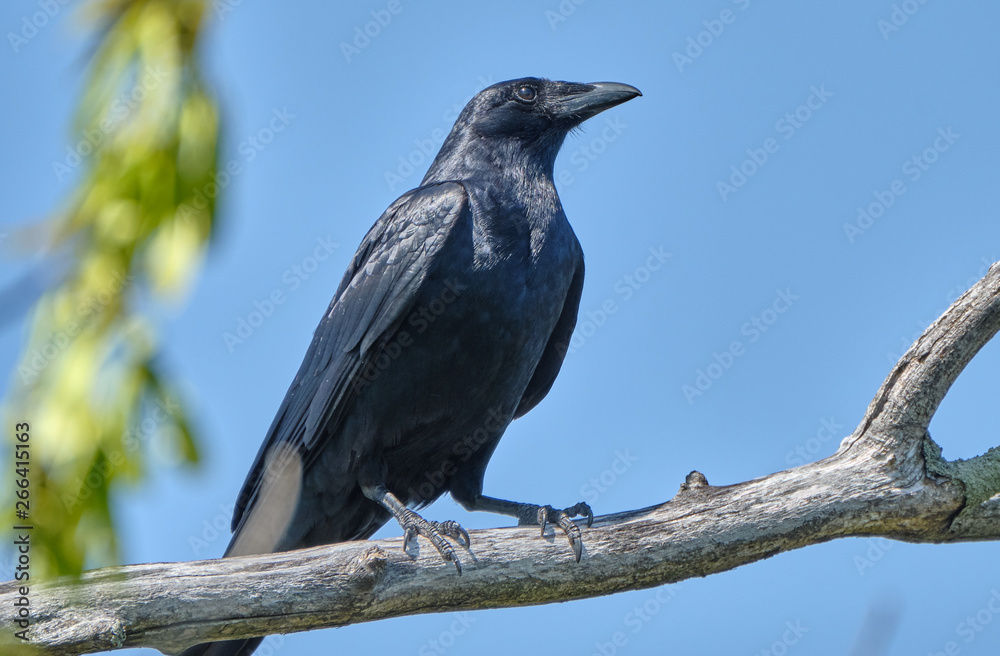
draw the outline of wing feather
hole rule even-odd
[[[460,183],[449,182],[424,186],[407,193],[389,207],[365,236],[313,337],[302,364],[276,414],[238,498],[231,527],[237,532],[261,490],[263,467],[269,453],[279,445],[287,445],[300,454],[306,468],[337,430],[353,399],[355,382],[363,367],[392,336],[414,303],[435,262],[435,255],[458,230],[472,230],[472,222],[467,193]]]
[[[519,418],[536,406],[549,392],[561,368],[562,363],[568,350],[575,326],[584,283],[584,266],[581,259],[580,265],[575,272],[558,320],[550,336],[542,355],[515,411],[514,417]]]

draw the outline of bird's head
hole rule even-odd
[[[607,109],[641,95],[638,89],[625,84],[602,82],[586,84],[557,81],[529,77],[498,83],[483,90],[470,101],[458,121],[465,122],[474,131],[483,136],[535,140],[548,134],[565,134],[585,120]]]
[[[481,152],[485,156],[491,153],[522,154],[536,160],[551,173],[552,164],[566,135],[581,123],[603,111],[641,95],[639,90],[629,85],[611,82],[575,83],[528,77],[498,83],[484,89],[471,99],[462,112],[426,177],[425,182],[457,176],[469,163],[469,153]]]

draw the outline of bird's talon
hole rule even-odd
[[[541,534],[544,538],[545,530],[549,522],[559,526],[569,541],[577,563],[582,559],[582,535],[579,527],[571,518],[577,516],[586,518],[588,528],[592,526],[594,515],[592,510],[586,502],[581,502],[563,510],[557,510],[549,506],[538,506],[536,511],[537,521],[541,528]]]
[[[403,545],[403,550],[406,551],[411,541],[411,540],[415,539],[418,533],[416,528],[412,526],[408,526],[404,528]]]
[[[453,520],[447,520],[436,524],[438,530],[442,533],[459,541],[464,548],[468,548],[471,544],[471,540],[467,531],[457,522]]]
[[[421,535],[427,538],[435,548],[444,561],[455,563],[459,576],[462,572],[461,565],[455,551],[444,536],[460,539],[464,539],[466,547],[470,541],[468,533],[456,521],[448,520],[443,522],[429,521],[412,511],[407,509],[400,513],[398,519],[404,531],[403,538],[403,550],[406,551],[411,541]]]
[[[540,533],[543,537],[546,529],[549,517],[548,510],[549,512],[549,506],[540,506],[537,512],[537,521],[541,528]]]
[[[566,514],[562,514],[559,519],[559,524],[568,538],[575,557],[576,562],[580,562],[582,555],[582,536],[578,527]]]
[[[576,516],[583,517],[587,517],[589,522],[592,522],[594,515],[592,510],[587,502],[580,502],[569,508],[564,509],[564,513],[571,517]]]
[[[581,502],[563,512],[565,512],[571,516],[575,516],[586,517],[587,521],[587,527],[589,528],[593,526],[594,514],[590,506],[585,502]]]

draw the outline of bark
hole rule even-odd
[[[541,604],[646,588],[729,570],[786,551],[846,536],[879,536],[913,542],[944,542],[1000,539],[1000,446],[970,460],[945,462],[927,430],[934,412],[963,368],[1000,328],[1000,262],[937,320],[897,363],[873,399],[860,425],[832,457],[736,485],[712,487],[699,472],[692,472],[672,500],[655,506],[596,518],[592,529],[583,528],[583,560],[577,565],[563,535],[548,528],[541,540],[536,526],[472,531],[472,550],[460,550],[462,577],[423,538],[405,554],[398,539],[345,543],[286,553],[217,560],[107,568],[86,573],[77,581],[59,580],[30,586],[31,643],[54,655],[80,654],[123,647],[152,647],[170,654],[197,642],[333,627],[411,614]],[[0,649],[19,644],[8,610],[0,627]],[[17,582],[0,584],[0,606],[9,609],[19,595]]]

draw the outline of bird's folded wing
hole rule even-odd
[[[568,351],[575,326],[584,283],[584,266],[582,258],[572,278],[571,285],[563,304],[559,318],[548,340],[544,351],[523,394],[514,415],[515,419],[521,417],[537,405],[549,392],[560,370],[566,354]]]
[[[391,338],[401,321],[412,308],[421,286],[432,271],[434,256],[463,227],[471,231],[471,213],[465,188],[459,183],[450,182],[427,185],[404,194],[385,211],[364,238],[312,340],[299,371],[290,386],[251,468],[235,506],[232,528],[237,531],[263,486],[265,461],[278,445],[283,445],[283,452],[296,452],[307,468],[338,426],[354,395],[354,382],[366,363],[378,355],[378,350]]]

